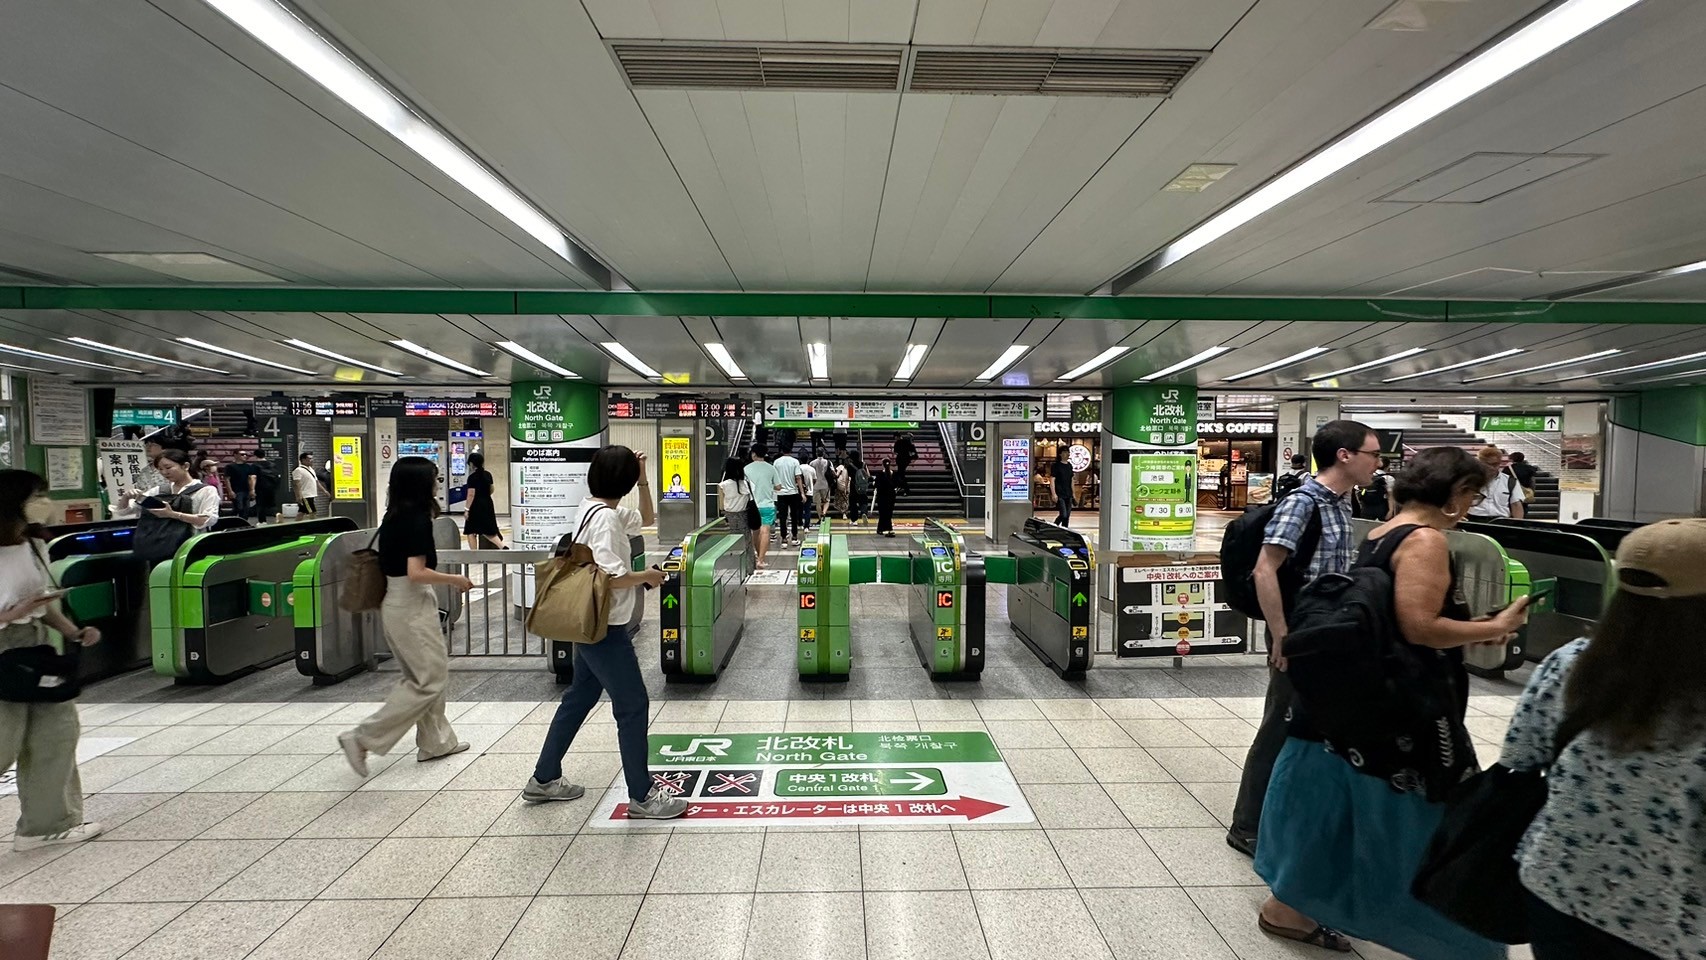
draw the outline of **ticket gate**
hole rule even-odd
[[[378,651],[384,647],[384,636],[378,610],[352,614],[341,607],[341,591],[350,574],[353,555],[374,542],[374,530],[356,530],[323,537],[312,554],[297,565],[292,577],[294,592],[293,623],[296,669],[316,685],[335,684],[375,664]]]
[[[353,519],[328,518],[202,534],[184,543],[173,558],[157,565],[149,575],[149,610],[153,671],[186,682],[223,682],[295,656],[295,568],[320,552],[324,540],[356,528]]]
[[[721,516],[687,534],[659,565],[666,576],[658,595],[662,671],[667,682],[707,682],[714,680],[729,660],[741,638],[745,623],[746,580],[753,568],[746,536],[730,533]]]
[[[1555,592],[1547,608],[1530,613],[1523,653],[1529,661],[1539,661],[1561,646],[1589,633],[1617,588],[1610,553],[1600,541],[1601,537],[1617,537],[1627,532],[1602,527],[1578,530],[1576,525],[1551,525],[1550,530],[1502,522],[1462,524],[1461,531],[1483,535],[1498,543],[1509,558],[1520,563],[1534,581],[1556,580]]]
[[[831,534],[831,521],[822,521],[815,535],[801,547],[797,563],[798,613],[797,665],[801,679],[808,681],[845,681],[850,674],[852,665],[850,630],[850,560],[846,536]]]
[[[1064,679],[1081,679],[1091,665],[1094,643],[1096,582],[1094,551],[1080,534],[1068,529],[1034,518],[1027,519],[1022,530],[1009,536],[1008,551],[1013,563],[1014,583],[1008,591],[1008,616],[1014,632],[1042,661]]]
[[[937,519],[925,519],[922,531],[912,537],[908,557],[882,558],[882,581],[910,583],[908,598],[909,632],[920,662],[935,680],[978,679],[985,665],[986,599],[985,558],[966,551],[962,533]]]
[[[143,619],[147,596],[146,568],[132,556],[133,520],[111,520],[87,524],[66,525],[50,528],[47,546],[51,572],[57,584],[69,590],[62,602],[63,609],[76,624],[97,628],[103,636],[101,642],[80,652],[79,677],[85,684],[147,665],[151,654]]]

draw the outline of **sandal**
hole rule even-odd
[[[1313,930],[1307,932],[1273,924],[1258,913],[1258,926],[1266,934],[1283,939],[1315,946],[1341,953],[1351,952],[1353,948],[1351,943],[1344,935],[1333,929],[1317,924]]]

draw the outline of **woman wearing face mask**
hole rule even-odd
[[[166,449],[152,464],[165,482],[146,491],[130,490],[121,492],[114,515],[121,518],[134,516],[138,521],[132,550],[137,558],[150,565],[159,563],[174,556],[179,546],[196,534],[205,531],[217,521],[221,498],[217,488],[197,480],[190,474],[190,456],[178,450]]]
[[[75,758],[80,729],[75,703],[0,702],[0,771],[17,764],[17,785],[21,811],[12,845],[17,852],[88,840],[102,833],[100,825],[83,821],[82,792]],[[0,651],[49,644],[49,630],[87,647],[100,641],[99,630],[76,627],[60,610],[44,547],[31,533],[50,518],[51,507],[44,478],[22,470],[0,470]]]

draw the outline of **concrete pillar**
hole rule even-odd
[[[1647,522],[1674,517],[1701,516],[1703,504],[1703,479],[1706,475],[1706,387],[1687,387],[1647,392],[1611,401],[1605,442],[1597,455],[1602,481],[1600,508],[1606,517]],[[1583,472],[1591,450],[1572,451],[1571,431],[1567,422],[1564,440],[1566,464],[1560,487],[1575,463]]]
[[[1192,385],[1138,384],[1113,390],[1104,406],[1103,456],[1106,467],[1098,543],[1104,551],[1191,552],[1195,545],[1196,460],[1196,387]]]
[[[1279,463],[1277,472],[1282,472],[1290,467],[1290,457],[1299,453],[1309,456],[1313,436],[1322,426],[1340,417],[1339,401],[1335,398],[1294,400],[1281,402],[1277,409],[1278,422],[1277,429]],[[1313,472],[1318,468],[1311,462],[1309,469]]]

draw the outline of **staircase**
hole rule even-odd
[[[1421,428],[1405,428],[1403,438],[1406,457],[1418,450],[1439,446],[1456,446],[1475,454],[1488,443],[1483,439],[1468,433],[1433,415],[1423,415]],[[1528,519],[1556,521],[1559,517],[1559,491],[1557,478],[1546,472],[1539,472],[1534,479],[1535,501],[1525,505],[1525,514]]]
[[[938,435],[924,430],[909,431],[919,458],[908,469],[909,494],[898,496],[894,513],[896,518],[957,517],[964,514],[964,501]],[[873,475],[879,470],[884,459],[894,461],[893,446],[902,431],[878,430],[849,430],[844,433],[847,452],[858,454]],[[791,451],[803,463],[812,459],[812,438],[806,430],[796,431]],[[818,439],[824,454],[834,460],[836,447],[831,431],[820,431]],[[780,435],[785,431],[765,430],[765,447],[773,453],[780,453]],[[753,438],[748,437],[738,455],[744,461],[748,459]]]

